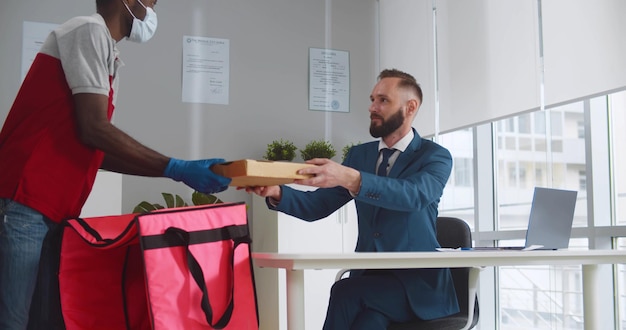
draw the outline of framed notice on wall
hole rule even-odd
[[[229,39],[224,39],[194,36],[183,36],[182,93],[182,101],[188,103],[204,103],[229,105],[230,55],[230,43]]]
[[[315,110],[341,112],[349,112],[350,86],[349,52],[331,49],[309,48],[309,110]]]

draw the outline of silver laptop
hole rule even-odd
[[[474,247],[473,250],[532,250],[536,249],[551,250],[568,248],[570,238],[577,195],[577,191],[564,190],[547,188],[535,187],[526,236],[525,246]]]

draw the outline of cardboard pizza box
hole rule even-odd
[[[309,164],[279,161],[254,160],[248,159],[244,159],[213,165],[210,169],[215,173],[232,179],[230,186],[240,187],[255,186],[266,186],[293,183],[295,179],[305,179],[313,176],[310,175],[300,175],[296,173],[300,168],[311,167],[316,165]]]

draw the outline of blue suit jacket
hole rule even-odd
[[[354,198],[358,216],[358,239],[355,251],[360,252],[423,251],[434,251],[439,245],[436,238],[436,220],[438,213],[438,204],[451,171],[452,159],[448,150],[431,141],[422,139],[414,129],[415,136],[407,149],[400,154],[387,177],[376,176],[375,169],[378,156],[378,141],[367,143],[352,147],[343,164],[361,171],[361,187],[358,195],[353,197],[345,188],[340,187],[320,189],[308,192],[298,191],[286,186],[282,186],[282,199],[275,209],[307,221],[313,221],[324,218]],[[393,271],[405,287],[409,301],[416,316],[425,320],[442,317],[456,313],[459,309],[449,269],[405,269]],[[363,271],[352,271],[350,276],[360,276]]]

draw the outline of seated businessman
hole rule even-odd
[[[265,197],[269,208],[309,221],[313,221],[324,218],[351,200],[355,200],[358,216],[358,230],[357,252],[433,251],[439,246],[436,237],[436,221],[439,201],[451,171],[452,162],[450,153],[440,145],[420,137],[412,125],[422,101],[422,91],[415,79],[409,74],[393,69],[382,71],[370,96],[370,134],[379,140],[352,147],[342,165],[327,159],[314,159],[307,162],[318,166],[300,170],[299,174],[314,174],[312,178],[295,181],[297,183],[321,188],[310,192],[298,191],[286,186],[250,187],[245,190]],[[417,318],[425,320],[438,318],[457,313],[459,309],[449,269],[398,269],[394,270],[352,270],[349,278],[340,280],[332,286],[324,330],[369,329],[385,330],[391,322],[406,322]]]

